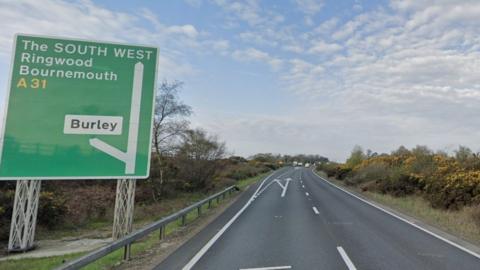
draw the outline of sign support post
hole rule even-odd
[[[136,179],[118,179],[117,184],[116,197],[114,215],[113,234],[112,236],[114,240],[119,239],[127,235],[132,231],[133,213],[134,207],[135,195]]]
[[[132,229],[134,208],[135,195],[136,179],[118,179],[117,182],[116,199],[115,203],[114,218],[112,234],[112,238],[115,240],[119,239],[131,233]],[[130,258],[131,245],[126,245],[124,253],[124,259],[127,260]]]
[[[34,240],[39,200],[41,184],[41,180],[18,180],[16,184],[16,188],[13,211],[12,216],[10,233],[8,247],[8,252],[24,252],[34,248]]]

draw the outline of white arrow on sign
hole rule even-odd
[[[134,65],[134,74],[132,92],[131,108],[130,117],[128,139],[127,151],[124,152],[108,144],[97,138],[93,138],[89,140],[90,145],[99,150],[125,163],[125,174],[134,174],[135,170],[137,150],[137,146],[141,100],[141,94],[143,82],[143,76],[144,66],[140,61]]]

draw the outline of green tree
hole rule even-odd
[[[352,168],[361,163],[366,157],[367,156],[364,154],[363,150],[360,146],[356,145],[353,149],[349,158],[347,159],[346,164],[349,168]]]
[[[460,145],[458,149],[458,150],[455,151],[455,157],[458,162],[462,164],[465,164],[469,159],[473,157],[473,152],[468,147]]]

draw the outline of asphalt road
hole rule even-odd
[[[471,270],[480,269],[480,259],[469,253],[374,207],[336,188],[314,174],[311,170],[304,168],[286,168],[274,173],[264,181],[252,187],[236,202],[206,228],[179,248],[155,269],[197,269],[201,270],[256,269],[350,269],[385,269],[389,270],[432,269],[467,269]]]

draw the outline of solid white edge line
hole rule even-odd
[[[316,212],[314,213],[318,215],[319,213],[318,209],[314,206],[315,207],[312,207],[314,212]]]
[[[338,246],[337,249],[340,254],[342,258],[346,264],[349,270],[356,270],[356,268],[344,250],[341,246]]]
[[[422,227],[410,221],[391,212],[379,206],[360,197],[340,187],[339,187],[320,176],[313,170],[311,171],[319,178],[324,181],[328,184],[344,192],[377,209],[402,221],[428,234],[453,246],[479,259],[480,259],[480,255],[475,252],[468,249],[452,241],[441,236]]]
[[[238,270],[275,270],[286,269],[290,269],[293,267],[289,266],[278,266],[276,267],[269,267],[253,268],[242,268]]]
[[[266,181],[272,177],[276,173],[274,172],[264,179],[257,189],[252,195],[245,205],[223,226],[221,230],[216,233],[195,255],[181,270],[190,270],[202,257],[208,250],[222,235],[245,210],[253,201],[257,193]],[[282,174],[283,175],[286,173]]]

